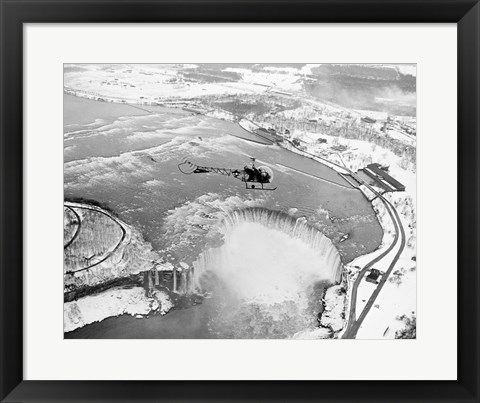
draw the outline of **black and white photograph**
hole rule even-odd
[[[247,63],[204,64],[193,61],[189,64],[96,64],[81,63],[63,64],[63,170],[64,180],[63,227],[63,337],[67,339],[415,339],[417,311],[416,214],[417,64]]]

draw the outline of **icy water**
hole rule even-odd
[[[288,214],[294,220],[304,217],[307,223],[330,238],[339,251],[342,261],[347,262],[378,247],[383,232],[369,203],[333,170],[319,163],[275,146],[260,145],[237,137],[246,135],[237,124],[177,110],[157,109],[150,113],[129,106],[80,99],[65,95],[64,160],[64,181],[65,197],[81,197],[105,203],[117,213],[121,219],[141,230],[145,238],[169,260],[176,264],[181,261],[192,264],[205,250],[222,246],[224,234],[217,224],[234,212],[246,208],[259,208]],[[108,319],[98,324],[90,325],[71,333],[66,337],[133,337],[243,337],[233,332],[217,332],[206,324],[219,312],[224,311],[218,323],[225,319],[225,306],[217,299],[189,309],[173,311],[164,317],[152,317],[143,321],[127,317]],[[178,165],[184,157],[199,165],[235,168],[241,168],[248,163],[250,155],[257,158],[257,165],[265,165],[273,169],[276,191],[268,192],[246,190],[243,183],[230,177],[211,174],[184,175],[178,169]],[[280,325],[245,333],[244,337],[287,337],[303,326],[303,322],[282,333],[277,330],[289,327],[299,308],[294,303],[277,306],[272,320]],[[258,323],[269,323],[273,312],[263,312],[261,304],[245,306],[229,302],[227,310],[238,307],[233,317],[240,322],[254,316],[258,318]],[[184,332],[173,332],[180,322],[189,322]],[[347,240],[340,243],[341,237],[347,233],[351,234]],[[286,323],[282,323],[283,318],[291,318]],[[229,328],[225,322],[221,329]]]

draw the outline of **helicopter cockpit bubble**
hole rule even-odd
[[[260,173],[260,182],[265,183],[271,183],[273,179],[273,173],[272,169],[266,166],[261,166],[257,169]]]

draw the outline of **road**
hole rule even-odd
[[[288,143],[302,153],[309,155],[315,159],[319,159],[329,163],[345,171],[359,182],[365,186],[382,201],[391,218],[395,228],[395,234],[393,242],[387,249],[378,256],[366,264],[360,272],[353,285],[350,300],[350,309],[347,328],[342,338],[347,339],[355,338],[358,331],[384,285],[396,265],[397,262],[404,249],[406,241],[405,238],[405,232],[398,213],[393,205],[367,183],[357,176],[355,173],[345,166],[340,165],[329,160],[298,149],[292,142]],[[369,268],[384,258],[394,249],[398,242],[401,237],[400,246],[389,267],[383,275],[377,287],[370,297],[366,305],[357,320],[356,315],[357,294],[359,286]]]
[[[395,226],[395,236],[394,240],[388,249],[376,258],[371,261],[362,269],[354,283],[350,300],[350,310],[347,328],[342,338],[349,339],[355,338],[357,333],[363,322],[366,316],[372,307],[377,297],[394,268],[405,246],[405,234],[403,226],[401,223],[398,213],[392,204],[387,200],[381,196],[379,196],[383,202]],[[375,290],[370,297],[357,320],[356,317],[357,290],[366,272],[369,268],[387,255],[397,245],[399,237],[401,239],[400,246],[387,270],[382,276],[380,281]]]
[[[370,268],[372,266],[378,262],[391,252],[394,247],[395,247],[398,240],[398,228],[391,211],[386,207],[395,226],[395,236],[393,241],[389,247],[385,251],[369,262],[365,266],[359,273],[354,283],[352,288],[352,292],[350,300],[350,310],[349,314],[347,330],[344,334],[343,338],[355,338],[347,336],[351,336],[351,328],[355,322],[356,318],[356,307],[357,295],[358,287],[363,279],[366,273]],[[384,276],[382,276],[383,281]]]
[[[100,260],[86,267],[76,270],[70,270],[65,272],[65,274],[71,274],[82,271],[87,270],[93,267],[98,265],[108,259],[111,255],[115,253],[122,244],[126,236],[126,230],[121,222],[110,214],[102,210],[84,205],[79,206],[75,205],[71,205],[63,204],[68,208],[72,209],[72,208],[80,208],[94,211],[103,214],[108,217],[114,221],[120,226],[122,232],[122,236],[117,244],[114,249],[109,252]],[[81,222],[79,220],[79,228]],[[73,238],[70,243],[70,245],[73,241]],[[76,214],[78,218],[80,217]]]
[[[396,238],[398,239],[399,231],[400,229],[401,240],[400,247],[390,265],[388,269],[382,277],[377,287],[370,297],[366,305],[357,320],[352,323],[349,318],[347,330],[344,334],[343,338],[355,338],[357,333],[363,322],[366,316],[370,310],[388,278],[395,267],[397,262],[403,251],[405,246],[406,240],[404,229],[402,225],[397,211],[389,201],[384,200],[392,210],[397,222],[394,221],[396,232]],[[356,299],[352,300],[352,304],[356,304]]]
[[[405,247],[405,232],[398,213],[393,205],[379,193],[347,167],[328,161],[331,163],[345,170],[360,183],[364,185],[382,201],[391,218],[395,228],[395,235],[392,244],[382,253],[364,266],[354,283],[350,300],[350,308],[347,329],[341,338],[355,338],[357,333],[363,322],[366,316],[372,307],[377,297],[394,268]],[[400,237],[401,237],[400,247],[387,270],[383,275],[377,287],[369,299],[357,320],[356,318],[356,308],[358,288],[364,276],[371,266],[387,256],[394,248],[397,244]],[[342,162],[344,161],[340,158]]]
[[[74,235],[71,238],[64,246],[64,250],[65,249],[70,246],[70,245],[77,237],[79,233],[81,225],[81,219],[78,213],[72,208],[68,206],[64,205],[64,207],[68,209],[75,215],[77,220],[77,224]]]

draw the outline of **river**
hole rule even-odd
[[[258,208],[284,213],[295,219],[304,217],[308,223],[330,238],[337,248],[344,263],[377,248],[381,242],[382,231],[371,205],[361,194],[333,170],[317,162],[274,145],[263,145],[238,138],[251,136],[236,123],[174,109],[141,107],[87,100],[64,95],[64,185],[65,197],[80,197],[105,203],[125,222],[138,228],[153,247],[173,263],[184,262],[191,264],[206,249],[222,245],[222,234],[212,229],[213,224],[226,213],[247,207]],[[208,333],[214,338],[212,330],[206,330],[205,320],[201,319],[211,302],[206,301],[199,306],[141,320],[128,317],[112,318],[88,326],[66,335],[66,337],[134,337],[204,337]],[[247,190],[244,184],[234,178],[211,174],[183,175],[177,167],[184,157],[199,165],[233,168],[241,168],[250,162],[250,157],[255,157],[258,165],[266,165],[272,169],[277,190],[270,192]],[[186,322],[191,331],[173,332],[175,318]],[[342,236],[349,233],[348,239],[340,243]],[[257,316],[262,317],[261,307],[257,309]],[[244,312],[238,312],[239,317],[249,316]],[[291,311],[295,307],[280,307]],[[215,310],[223,309],[217,304]]]

